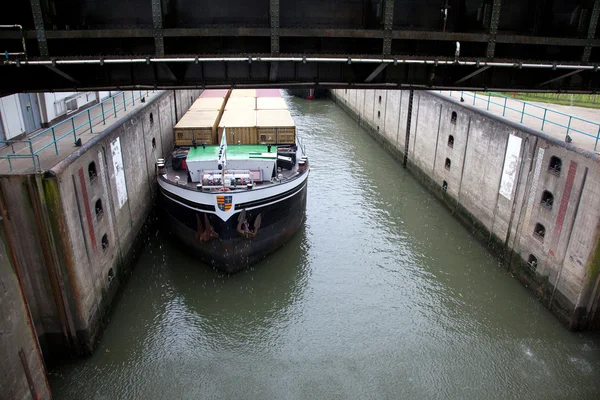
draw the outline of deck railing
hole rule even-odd
[[[560,127],[565,128],[565,140],[568,141],[569,134],[574,133],[580,134],[595,139],[594,151],[597,151],[598,145],[600,138],[600,124],[595,122],[591,121],[534,104],[512,98],[493,92],[487,92],[483,93],[460,91],[449,91],[450,97],[454,97],[459,96],[465,103],[475,105],[479,101],[486,103],[486,109],[490,111],[490,105],[494,105],[502,107],[502,116],[506,116],[507,110],[517,112],[520,117],[520,123],[523,123],[524,117],[530,117],[539,121],[541,132],[549,124]],[[537,115],[531,113],[532,109],[538,109],[543,111],[543,116]],[[578,129],[571,125],[575,122],[579,122],[584,124],[586,128],[580,127]],[[519,103],[518,108],[511,107],[509,101]],[[568,122],[559,122],[558,119],[567,120],[568,117]],[[530,114],[526,111],[530,109]]]
[[[72,137],[73,145],[78,145],[78,135],[88,132],[93,133],[94,127],[101,125],[106,125],[107,119],[114,118],[118,118],[120,112],[126,112],[128,105],[135,106],[136,101],[141,102],[152,93],[156,91],[143,90],[145,91],[135,91],[119,92],[114,95],[91,107],[73,115],[59,123],[34,134],[22,140],[0,140],[0,145],[4,145],[9,146],[12,150],[12,154],[4,155],[0,155],[0,160],[4,159],[8,160],[10,171],[13,171],[12,160],[26,158],[31,159],[35,171],[41,171],[39,153],[44,150],[53,146],[57,156],[59,153],[58,142],[66,138]],[[35,140],[45,135],[52,138],[48,143],[44,144],[39,148],[35,149]],[[17,152],[14,151],[15,144],[26,144]]]

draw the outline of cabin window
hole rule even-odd
[[[542,224],[538,223],[535,226],[533,235],[534,237],[542,242],[544,241],[545,236],[545,232],[546,232],[545,228]]]
[[[102,237],[101,242],[102,250],[104,250],[108,249],[109,245],[108,237],[107,234],[104,234]]]
[[[456,124],[457,118],[457,112],[453,111],[451,115],[451,123]]]
[[[532,254],[530,254],[528,260],[528,264],[532,270],[536,270],[538,264],[538,260],[537,257]]]
[[[552,156],[550,159],[549,168],[549,172],[553,174],[553,175],[560,176],[561,171],[562,167],[562,160],[556,156]]]
[[[154,121],[153,117],[153,113],[150,113],[149,118],[151,126],[152,124],[153,126]]]
[[[102,218],[103,214],[103,209],[102,200],[100,199],[99,198],[96,202],[95,207],[95,211],[97,219],[98,220],[100,220]]]
[[[96,166],[94,161],[92,161],[88,166],[88,173],[90,181],[91,182],[95,181],[97,177],[97,173]]]
[[[448,170],[450,170],[451,166],[451,160],[448,158],[446,158],[445,164],[445,168]]]
[[[448,147],[453,148],[454,143],[454,139],[453,135],[450,135],[448,138]]]
[[[544,191],[542,195],[541,204],[543,207],[549,210],[552,210],[554,199],[554,197],[552,193],[548,191]]]
[[[448,184],[447,181],[444,180],[442,186],[442,190],[445,192],[447,192],[448,188]]]

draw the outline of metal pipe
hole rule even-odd
[[[25,56],[26,61],[28,58],[25,39],[22,25],[15,24],[13,25],[0,25],[0,28],[7,29],[11,29],[18,28],[20,31],[21,38],[23,50],[23,53],[6,53],[9,55],[19,55],[24,54]]]
[[[74,118],[71,118],[72,126],[74,137],[74,143],[76,143],[77,142],[76,129],[74,122]]]
[[[544,127],[546,119],[547,109],[544,109],[544,114],[542,122],[541,131],[545,130],[544,129]]]
[[[78,60],[69,59],[40,60],[32,61],[27,60],[19,62],[24,65],[81,64],[102,64],[145,63],[150,62],[154,63],[171,62],[195,62],[196,58],[200,62],[245,62],[249,61],[256,62],[305,62],[303,61],[322,63],[348,63],[349,61],[353,63],[395,63],[437,65],[453,65],[470,66],[477,65],[478,61],[463,61],[447,60],[425,59],[404,59],[382,58],[349,58],[313,57],[223,57],[197,58],[193,57],[161,58],[150,58],[130,58],[108,59],[76,59]],[[593,65],[574,65],[570,64],[528,63],[520,64],[516,63],[479,61],[479,66],[487,66],[512,68],[575,69],[593,70],[597,67]],[[7,60],[6,64],[16,65],[18,61],[12,60]]]
[[[54,126],[51,128],[52,132],[53,141],[56,153],[57,156],[59,153],[58,151],[56,138],[55,133],[55,128]]]

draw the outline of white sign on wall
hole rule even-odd
[[[512,196],[516,176],[519,164],[519,158],[522,140],[520,137],[510,134],[505,155],[504,166],[499,191],[502,196],[510,200]]]
[[[111,142],[111,148],[112,158],[115,176],[116,185],[117,193],[119,204],[119,209],[121,209],[127,200],[127,190],[125,177],[122,156],[120,142],[120,138],[117,138]]]

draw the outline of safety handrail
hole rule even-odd
[[[61,140],[72,135],[74,144],[78,144],[78,135],[88,132],[93,133],[94,127],[101,124],[106,125],[107,118],[113,117],[117,118],[120,111],[126,112],[129,104],[135,106],[136,98],[139,102],[145,97],[156,91],[144,91],[140,90],[138,91],[131,91],[131,97],[128,96],[128,92],[123,91],[118,93],[87,109],[80,111],[59,123],[34,134],[28,137],[24,140],[0,140],[0,144],[11,145],[14,154],[4,155],[0,155],[0,159],[8,159],[10,172],[13,170],[11,160],[18,158],[31,158],[33,164],[34,170],[41,171],[41,167],[39,159],[39,153],[53,145],[57,156],[59,152],[57,143]],[[34,139],[38,138],[46,134],[52,134],[52,140],[45,144],[38,149],[34,149]],[[14,150],[14,144],[23,143],[27,144],[26,148],[29,150],[29,154],[16,154]],[[70,130],[57,137],[57,129],[65,124],[70,125]],[[88,117],[83,119],[82,123],[76,122],[76,119],[82,115]]]
[[[520,123],[522,123],[525,116],[531,117],[541,121],[541,131],[544,131],[545,124],[550,124],[561,127],[566,129],[565,136],[565,141],[569,137],[569,133],[575,132],[595,139],[594,151],[597,151],[598,143],[600,139],[600,124],[589,120],[538,105],[512,98],[493,92],[486,92],[486,94],[477,96],[477,92],[453,91],[449,91],[450,98],[455,93],[460,93],[460,98],[464,100],[465,97],[472,97],[474,106],[478,100],[487,101],[487,108],[488,112],[491,104],[503,107],[502,116],[505,116],[507,110],[514,111],[521,114]],[[572,126],[572,121],[579,121],[591,125],[591,130],[594,133],[583,131]],[[551,120],[550,117],[554,114],[569,118],[567,125]],[[540,109],[544,111],[543,117],[529,113],[525,111],[527,107],[531,107]],[[513,108],[506,104],[508,100],[514,101],[523,105],[520,109]],[[504,99],[503,103],[492,102],[492,98],[500,98]]]

